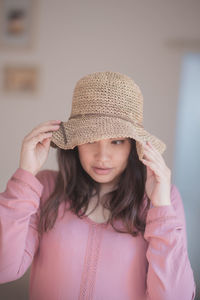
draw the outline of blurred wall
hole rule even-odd
[[[179,187],[179,191],[183,197],[183,201],[185,210],[185,214],[187,222],[187,234],[188,250],[194,274],[197,284],[197,293],[200,299],[200,242],[197,238],[199,235],[199,226],[200,204],[199,197],[200,193],[199,176],[200,162],[199,158],[200,148],[200,99],[200,53],[198,54],[188,54],[184,56],[183,61],[182,68],[180,94],[178,104],[178,110],[176,126],[176,135],[174,159],[174,170],[173,175],[175,184]]]
[[[0,84],[3,78],[2,69],[7,64],[32,64],[38,66],[40,83],[38,92],[35,96],[17,95],[10,95],[4,92],[1,84],[0,95],[0,124],[1,140],[0,161],[1,169],[0,190],[4,189],[7,181],[18,166],[22,139],[31,129],[41,122],[52,119],[67,120],[70,113],[72,93],[76,82],[83,76],[92,72],[109,70],[123,73],[133,78],[141,88],[144,98],[144,126],[147,130],[161,139],[167,144],[167,150],[163,155],[168,166],[173,169],[173,162],[177,108],[177,102],[179,94],[181,65],[183,53],[190,51],[200,51],[199,47],[195,41],[199,39],[200,17],[200,2],[183,0],[165,1],[154,0],[150,1],[140,1],[130,0],[118,1],[114,0],[86,1],[43,0],[36,3],[35,10],[35,18],[33,48],[28,50],[6,50],[0,49]],[[27,299],[28,271],[23,278],[15,282],[0,286],[0,299],[19,299]],[[55,157],[55,150],[51,148],[48,160],[43,168],[57,168]]]

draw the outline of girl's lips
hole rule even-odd
[[[105,169],[94,167],[93,168],[93,169],[96,174],[105,175],[109,173],[111,173],[109,172],[113,169],[109,168]]]

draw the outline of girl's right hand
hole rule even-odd
[[[40,169],[47,159],[49,151],[52,133],[52,131],[54,131],[58,130],[60,126],[59,123],[62,121],[53,120],[52,121],[48,121],[40,124],[36,127],[28,134],[24,137],[22,144],[20,156],[20,162],[19,167],[30,172],[35,176]]]

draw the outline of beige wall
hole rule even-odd
[[[186,1],[182,0],[166,1],[155,0],[151,1],[120,0],[82,1],[68,1],[60,0],[56,1],[44,0],[38,2],[38,9],[36,21],[34,48],[29,51],[0,50],[0,79],[2,80],[2,69],[5,64],[29,63],[38,65],[40,70],[40,89],[37,96],[31,96],[20,97],[16,95],[8,96],[0,89],[0,123],[1,141],[0,160],[1,172],[0,189],[4,189],[7,181],[18,166],[22,138],[37,124],[46,120],[55,119],[67,120],[70,113],[72,93],[76,81],[83,76],[92,72],[109,70],[121,72],[133,78],[141,87],[144,97],[144,125],[147,130],[163,140],[167,145],[167,151],[163,154],[167,164],[171,169],[173,165],[173,160],[177,104],[179,93],[181,59],[186,50],[199,51],[195,45],[187,44],[189,40],[195,40],[199,38],[200,16],[200,1]],[[26,294],[27,284],[27,273],[24,278],[0,287],[0,298],[7,296],[7,299],[16,299],[11,297],[8,290],[15,295],[17,290]],[[55,158],[55,150],[51,149],[48,160],[44,168],[57,168]],[[184,46],[179,47],[172,45],[170,40],[186,40]],[[27,299],[25,295],[23,299]]]

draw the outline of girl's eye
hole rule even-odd
[[[117,144],[123,144],[124,142],[124,140],[114,140],[116,141],[112,141],[112,143]],[[94,144],[96,142],[89,142],[86,144]]]
[[[124,140],[116,140],[112,142],[114,142],[114,143],[119,144],[123,144],[124,142]],[[118,143],[118,142],[119,142],[120,143]]]

